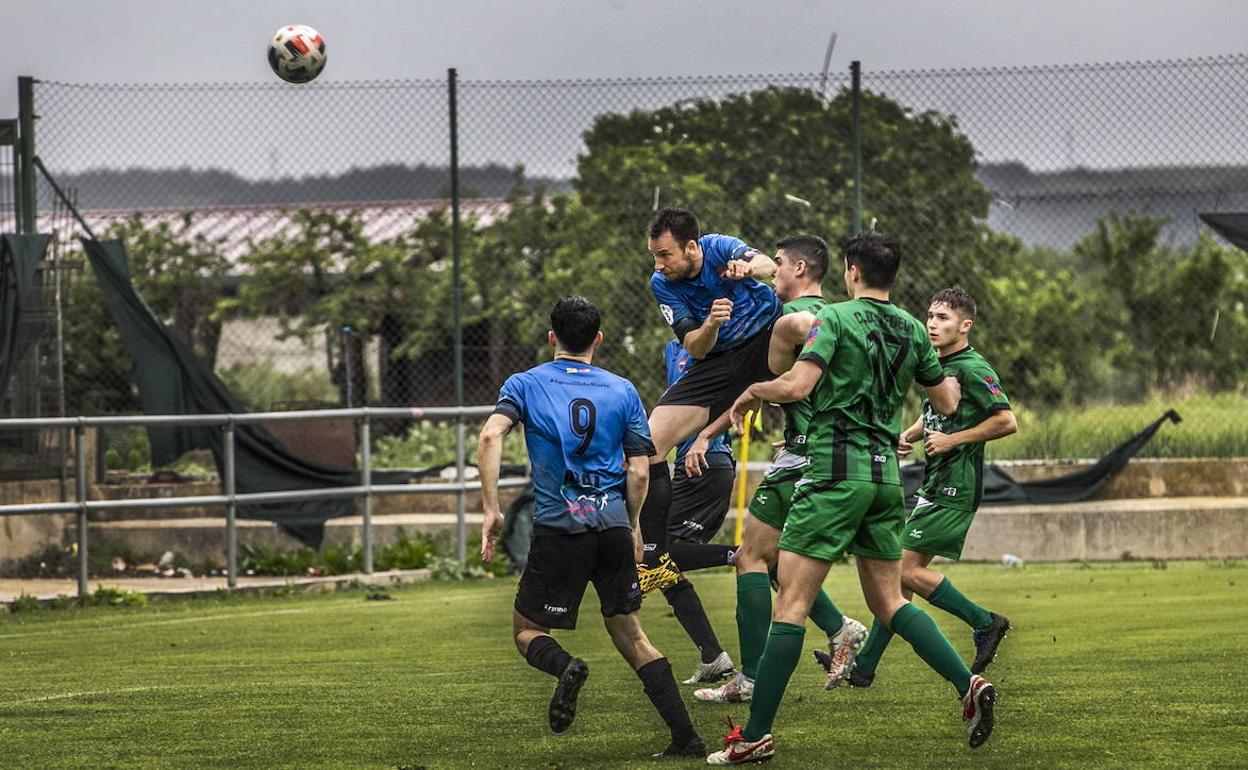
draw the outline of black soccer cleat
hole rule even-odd
[[[976,654],[970,669],[973,674],[980,674],[994,661],[998,648],[1010,629],[1010,623],[1007,617],[994,613],[990,613],[992,618],[990,625],[984,629],[973,631],[973,638]]]
[[[856,667],[851,669],[846,681],[851,688],[859,688],[863,689],[868,688],[872,685],[875,675],[874,673],[868,673],[861,671]]]
[[[707,752],[706,745],[700,737],[695,736],[690,742],[683,746],[677,746],[674,742],[669,744],[663,751],[652,755],[655,759],[694,757],[703,758],[707,756]]]
[[[588,666],[582,659],[574,658],[560,675],[555,691],[550,702],[548,713],[550,729],[555,733],[563,733],[569,728],[575,718],[577,698],[580,690],[588,675]]]

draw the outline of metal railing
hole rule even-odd
[[[238,579],[237,508],[240,504],[251,504],[362,497],[363,573],[373,573],[372,507],[374,495],[456,493],[456,554],[460,562],[466,561],[466,493],[480,489],[479,481],[467,482],[464,420],[488,416],[493,406],[469,407],[405,408],[361,408],[228,414],[116,416],[0,419],[0,430],[31,428],[72,428],[74,433],[75,475],[75,500],[65,502],[0,505],[0,516],[69,513],[77,513],[78,563],[78,596],[88,595],[88,512],[131,508],[152,509],[223,505],[226,509],[227,586],[235,588]],[[222,428],[224,433],[221,483],[223,494],[177,497],[116,500],[88,500],[86,429],[91,427],[164,426],[187,425]],[[359,420],[360,485],[238,494],[236,490],[235,427],[272,422],[297,422],[337,418]],[[387,418],[449,420],[456,422],[455,457],[456,481],[444,483],[401,484],[372,484],[371,420]],[[529,478],[500,479],[500,488],[527,486]]]

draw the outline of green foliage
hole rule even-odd
[[[41,609],[42,605],[38,598],[23,592],[12,602],[8,606],[10,613],[29,612]]]
[[[333,383],[326,372],[312,369],[290,372],[278,371],[270,362],[258,362],[236,364],[217,373],[228,388],[250,408],[259,411],[274,409],[277,405],[312,402],[328,402],[336,406],[338,395]]]
[[[422,421],[411,426],[405,435],[384,436],[376,441],[372,457],[377,468],[429,468],[455,462],[455,427],[453,423],[428,421]],[[522,464],[526,462],[525,446],[522,431],[516,430],[503,442],[503,463]],[[476,435],[470,429],[465,436],[467,465],[476,465]]]
[[[134,607],[147,605],[149,601],[148,596],[141,592],[125,590],[101,585],[80,601],[80,605],[86,607]]]

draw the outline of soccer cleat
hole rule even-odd
[[[692,676],[682,683],[686,684],[698,684],[718,682],[737,674],[731,659],[726,651],[722,651],[711,663],[699,663]]]
[[[588,675],[588,666],[582,659],[574,658],[559,676],[558,683],[549,705],[548,715],[550,728],[555,733],[563,733],[570,727],[575,716],[577,698],[580,690]]]
[[[994,660],[999,646],[1006,636],[1010,628],[1009,619],[996,613],[990,613],[992,618],[990,625],[984,629],[973,631],[973,639],[976,652],[974,660],[970,668],[971,672],[975,674],[981,674]]]
[[[855,656],[867,638],[868,630],[863,624],[849,617],[845,617],[840,631],[829,639],[829,658],[826,666],[827,678],[824,689],[835,689],[847,678],[852,667]]]
[[[863,672],[858,667],[852,666],[845,680],[850,687],[864,689],[870,687],[876,674]],[[826,673],[831,665],[831,653],[821,649],[814,649],[812,653],[817,663]]]
[[[694,699],[700,702],[721,704],[732,703],[750,703],[755,682],[738,672],[735,677],[718,687],[695,690],[693,694]]]
[[[643,595],[670,587],[681,579],[681,574],[678,567],[669,555],[665,553],[659,557],[658,563],[654,567],[650,567],[643,563],[637,563],[639,585]]]
[[[771,759],[774,755],[774,746],[772,734],[766,734],[756,741],[747,741],[743,736],[741,727],[733,724],[730,717],[727,721],[730,729],[729,733],[722,741],[726,748],[708,755],[706,759],[707,763],[713,765],[728,765],[761,762]]]
[[[691,742],[683,746],[678,746],[674,743],[670,743],[663,751],[652,755],[655,759],[672,758],[695,757],[705,757],[708,753],[704,742],[699,737],[695,737]]]
[[[973,749],[983,745],[988,739],[992,732],[995,720],[994,713],[996,694],[994,686],[981,676],[973,675],[970,682],[970,687],[962,699],[964,721],[968,721],[967,730],[968,745]]]

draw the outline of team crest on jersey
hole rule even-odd
[[[821,320],[815,319],[808,333],[807,339],[805,343],[806,347],[809,347],[814,341],[817,336],[821,324]]]
[[[984,378],[984,382],[991,394],[995,397],[1001,397],[1002,393],[999,385],[996,381],[995,377],[990,376]]]
[[[666,322],[670,325],[674,322],[674,312],[671,306],[664,304],[660,304],[659,307],[662,314]]]

